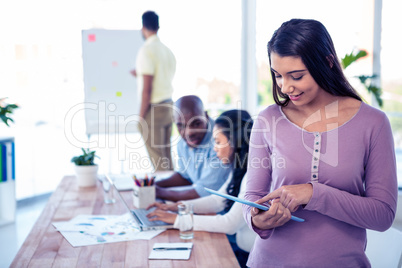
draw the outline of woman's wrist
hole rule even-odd
[[[171,207],[170,208],[171,211],[173,211],[177,212],[178,210],[178,205],[182,204],[182,202],[180,201],[173,203]]]

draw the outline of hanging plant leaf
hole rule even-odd
[[[381,97],[382,92],[381,88],[371,85],[367,87],[367,90],[373,94],[374,94],[375,97],[380,107],[384,106],[383,105],[383,101]]]
[[[370,93],[374,95],[380,108],[384,107],[383,106],[383,101],[381,97],[382,93],[382,89],[373,85],[373,81],[371,81],[377,77],[376,73],[372,75],[363,75],[357,76],[357,77],[367,90]],[[367,56],[367,52],[363,50],[360,50],[356,53],[353,52],[349,54],[346,54],[344,58],[341,59],[341,62],[344,69],[346,69],[351,64],[361,58]]]
[[[342,60],[341,60],[343,68],[345,69],[351,64],[355,62],[359,59],[363,57],[367,56],[367,52],[364,50],[360,50],[356,53],[352,52],[350,54],[346,54]]]

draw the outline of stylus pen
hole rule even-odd
[[[172,250],[191,250],[191,248],[187,247],[177,247],[173,248],[165,247],[160,247],[158,248],[154,248],[152,249],[157,251]]]

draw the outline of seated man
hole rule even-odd
[[[210,119],[204,109],[201,99],[196,96],[185,96],[176,101],[174,112],[174,120],[180,134],[181,138],[177,146],[178,160],[178,167],[175,173],[170,177],[156,182],[156,197],[161,199],[174,201],[194,199],[210,194],[203,189],[205,187],[217,190],[226,180],[231,170],[230,166],[221,163],[214,150],[214,142],[212,136],[212,131],[214,124],[214,120]]]

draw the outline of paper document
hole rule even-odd
[[[149,259],[169,259],[188,260],[190,257],[192,249],[193,243],[155,243],[151,252],[149,256]]]
[[[113,215],[79,215],[67,222],[52,222],[53,225],[73,247],[93,245],[107,243],[118,242],[142,239],[147,240],[151,239],[165,230],[145,231],[140,231],[138,225],[133,221],[131,216],[127,213],[119,216]]]

